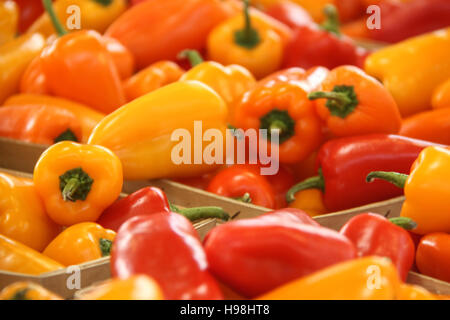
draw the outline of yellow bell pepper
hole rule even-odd
[[[367,73],[381,80],[385,86],[390,92],[396,101],[402,116],[408,116],[431,108],[431,99],[433,91],[437,86],[450,77],[450,27],[409,39],[393,45],[383,48],[368,56],[365,62],[365,69]]]
[[[26,34],[6,43],[0,47],[0,105],[9,96],[17,92],[19,88],[21,77],[26,68],[33,58],[37,56],[45,46],[45,40],[43,36],[37,33],[33,34]]]
[[[61,230],[61,227],[54,223],[47,215],[42,201],[38,195],[31,179],[17,177],[4,173],[0,172],[0,233],[24,244],[36,250],[41,251],[54,239]]]
[[[81,140],[84,144],[88,139],[93,129],[105,115],[87,106],[67,99],[45,95],[29,94],[18,94],[10,97],[4,102],[4,106],[13,106],[32,105],[39,106],[44,105],[49,106],[53,106],[68,110],[74,114],[80,122],[82,134]]]
[[[4,288],[0,293],[0,300],[63,300],[62,297],[48,290],[42,286],[33,282],[29,281],[19,281],[11,284]]]
[[[217,168],[218,164],[204,162],[202,157],[203,153],[207,154],[210,143],[202,143],[201,148],[193,148],[200,143],[203,136],[199,129],[193,130],[200,124],[203,132],[209,129],[217,129],[225,138],[227,110],[226,104],[222,98],[209,87],[198,81],[184,81],[170,84],[140,97],[123,106],[107,116],[96,126],[87,143],[105,146],[116,154],[122,162],[125,179],[149,179],[165,177],[184,177],[197,176]],[[213,143],[221,145],[221,140]],[[175,162],[171,154],[178,158]],[[177,137],[170,137],[175,133]],[[202,162],[197,164],[193,162]]]
[[[16,36],[18,23],[18,6],[14,1],[8,0],[0,2],[0,45],[10,41]]]
[[[387,258],[370,256],[340,263],[319,271],[311,275],[295,280],[261,296],[257,299],[264,300],[390,300],[395,298],[399,288],[400,282],[396,268]]]
[[[75,23],[77,19],[75,19],[77,12],[70,9],[79,7],[79,20],[81,29],[92,29],[97,31],[103,33],[112,22],[122,13],[127,9],[127,0],[57,0],[53,2],[53,7],[57,16],[69,30],[71,29],[69,23]],[[27,32],[38,32],[48,37],[56,33],[52,23],[47,13],[43,13],[30,27]]]
[[[300,209],[304,211],[312,217],[324,214],[328,212],[324,204],[323,199],[323,192],[319,189],[307,189],[297,192],[295,195],[295,200],[289,204],[289,208],[295,208]]]

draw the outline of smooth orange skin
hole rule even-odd
[[[112,58],[119,74],[120,79],[124,80],[132,76],[136,67],[134,57],[130,51],[116,39],[109,37],[103,36],[102,41],[105,48],[108,51]]]
[[[18,22],[19,18],[18,5],[13,1],[2,1],[0,4],[0,45],[1,45],[13,39],[17,32]]]
[[[302,209],[305,212],[312,217],[319,215],[324,214],[328,212],[323,202],[323,195],[321,190],[317,189],[307,189],[296,193],[294,202],[289,203],[289,207],[292,208]]]
[[[103,44],[104,40],[100,34],[92,30],[84,31],[74,31],[57,39],[43,50],[40,56],[43,71],[45,75],[48,88],[54,95],[85,104],[103,113],[110,113],[125,103],[125,97],[120,79],[119,73],[114,63],[114,60]]]
[[[329,110],[326,106],[326,99],[319,99],[315,100],[317,111],[322,120],[326,123],[328,128],[334,136],[339,137],[377,133],[395,134],[399,131],[401,124],[401,116],[397,105],[387,89],[374,78],[367,75],[359,68],[352,66],[340,66],[330,71],[327,77],[322,83],[320,91],[332,91],[335,85],[346,85],[353,86],[359,102],[354,111],[344,118],[331,115]]]
[[[43,254],[66,266],[75,265],[85,262],[98,259],[102,257],[102,253],[99,244],[101,238],[113,241],[116,234],[113,230],[105,229],[97,223],[89,222],[74,224],[63,231],[55,238],[53,239],[43,252]]]
[[[135,275],[125,279],[121,279],[115,278],[104,281],[102,283],[95,285],[79,295],[76,299],[83,300],[163,300],[164,298],[161,288],[153,279],[145,275]]]
[[[23,300],[63,300],[62,297],[52,292],[40,285],[36,283],[29,281],[18,281],[20,282],[15,282],[5,287],[0,293],[0,300],[12,300],[19,291],[26,290],[25,299]]]
[[[55,236],[61,231],[61,227],[54,223],[47,215],[42,201],[38,195],[31,179],[17,177],[4,173],[0,172],[0,234],[20,242],[38,251],[42,251]]]
[[[416,265],[421,273],[444,281],[450,282],[450,234],[444,233],[431,233],[422,237],[416,252]]]
[[[154,63],[125,80],[123,84],[127,101],[131,101],[145,94],[155,90],[165,85],[178,81],[185,71],[172,61],[165,60]]]
[[[450,201],[450,188],[448,188],[448,181],[450,181],[450,150],[442,147],[426,147],[420,154],[412,166],[410,174],[405,184],[404,193],[406,198],[401,210],[401,216],[410,218],[418,224],[413,233],[422,235],[434,232],[450,232]]]
[[[54,143],[54,139],[64,132],[69,128],[80,141],[82,135],[82,131],[80,123],[75,114],[68,110],[54,106],[44,105],[22,105],[20,106],[8,106],[0,107],[0,136],[39,144],[50,145]]]
[[[306,159],[312,152],[318,148],[322,140],[322,127],[319,119],[314,111],[314,106],[312,102],[308,100],[306,91],[302,88],[294,83],[278,82],[269,87],[257,87],[253,90],[246,92],[235,106],[235,118],[234,123],[236,127],[246,130],[250,128],[258,130],[260,127],[260,118],[274,109],[283,110],[287,110],[292,119],[295,121],[294,135],[279,145],[279,159],[280,163],[295,163]],[[268,143],[269,155],[272,144]]]
[[[63,141],[53,145],[46,150],[41,156],[36,164],[34,169],[33,180],[37,191],[43,200],[48,214],[52,220],[61,225],[68,226],[82,222],[92,222],[96,221],[104,209],[114,202],[118,197],[122,188],[123,180],[122,165],[118,157],[105,147],[94,145],[85,145],[67,141]],[[59,177],[67,171],[79,167],[81,167],[94,181],[90,190],[85,200],[69,201],[64,201],[59,186]]]
[[[11,239],[1,234],[0,235],[0,270],[33,275],[40,275],[41,273],[48,272],[64,268],[64,266],[33,249],[21,243]]]
[[[433,109],[446,108],[450,108],[450,79],[448,79],[448,80],[444,82],[435,89],[432,95],[432,97],[431,104]]]
[[[40,56],[36,56],[30,63],[26,69],[21,77],[20,84],[20,93],[42,94],[46,94],[50,91],[47,84],[45,75],[42,66]]]
[[[403,120],[399,134],[405,136],[429,141],[450,146],[450,108],[442,108],[438,109],[419,113]]]
[[[425,289],[419,286],[415,285],[404,284],[400,284],[400,286],[397,295],[396,300],[437,300],[437,296],[431,293]]]

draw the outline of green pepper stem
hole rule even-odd
[[[108,239],[100,238],[99,241],[99,246],[101,251],[102,257],[109,256],[111,251],[112,245],[112,241]]]
[[[353,112],[359,103],[354,87],[355,86],[341,85],[335,85],[332,91],[327,92],[323,91],[318,91],[312,92],[308,94],[308,99],[313,100],[322,98],[327,99],[325,105],[329,110],[331,115],[336,116],[342,118],[346,118],[349,114]]]
[[[406,230],[411,230],[416,228],[417,227],[417,223],[413,220],[407,217],[394,217],[389,219],[390,222]]]
[[[72,179],[69,179],[62,192],[62,196],[64,201],[72,201],[74,200],[73,197],[74,194],[77,190],[80,185],[80,183],[79,179],[75,178],[70,178]]]
[[[324,7],[323,12],[326,17],[325,21],[322,23],[320,27],[324,30],[333,33],[337,35],[341,35],[339,28],[340,24],[339,19],[339,14],[337,9],[334,5],[330,4],[329,4]]]
[[[226,221],[230,218],[228,213],[224,211],[221,207],[211,206],[200,207],[188,208],[184,208],[182,209],[170,204],[171,210],[184,216],[191,221],[195,221],[197,220],[211,218],[217,218]]]
[[[204,61],[200,54],[197,50],[192,50],[188,49],[181,51],[178,55],[178,57],[181,59],[187,58],[189,61],[192,67],[194,67],[199,64],[203,62],[205,62]]]
[[[325,187],[325,182],[321,171],[319,168],[319,175],[305,179],[305,180],[295,185],[288,190],[286,194],[286,201],[289,203],[295,200],[295,194],[300,191],[308,189],[319,189],[323,191]]]
[[[351,102],[351,100],[345,93],[339,92],[330,92],[320,91],[316,91],[308,94],[308,99],[311,100],[320,99],[325,98],[326,99],[335,101],[337,106],[341,109],[345,107],[345,105]]]
[[[366,178],[366,182],[373,182],[374,179],[381,179],[389,182],[393,184],[398,187],[403,189],[408,178],[408,175],[406,174],[399,173],[395,172],[377,171],[373,171],[368,174]]]
[[[98,3],[106,7],[110,5],[112,5],[110,4],[114,1],[112,0],[93,0],[93,1]]]
[[[236,31],[234,35],[235,43],[239,45],[248,49],[252,49],[260,43],[261,39],[260,39],[258,31],[252,27],[250,15],[249,10],[249,0],[244,0],[244,12],[245,24],[244,29]]]
[[[30,300],[27,298],[27,294],[30,289],[28,288],[23,288],[18,290],[14,293],[14,295],[8,300]]]
[[[284,110],[273,109],[262,117],[260,119],[260,129],[267,129],[267,136],[269,140],[272,140],[272,131],[278,131],[279,135],[279,144],[280,144],[292,137],[295,133],[295,122],[293,118],[289,115],[288,111]]]
[[[55,12],[52,4],[52,0],[42,0],[43,5],[50,18],[53,25],[58,35],[58,36],[62,36],[68,33],[63,26],[59,20]]]
[[[64,201],[70,201],[74,202],[77,200],[85,200],[91,189],[92,185],[94,181],[81,167],[79,167],[67,171],[59,177],[60,183],[60,188],[62,195]]]
[[[251,203],[252,201],[252,200],[249,193],[247,191],[243,196],[234,198],[234,200],[240,201],[246,203]]]
[[[54,139],[54,143],[56,143],[62,141],[71,141],[78,142],[78,140],[74,133],[69,129],[67,129],[67,130],[63,132]]]

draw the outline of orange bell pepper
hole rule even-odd
[[[179,80],[179,79],[185,71],[172,61],[164,60],[152,64],[124,81],[123,85],[127,101],[131,101],[143,95],[161,87]]]
[[[0,234],[0,270],[34,275],[38,275],[45,272],[48,272],[64,268],[64,266],[33,249],[21,243]]]
[[[62,297],[50,291],[38,284],[30,281],[21,281],[19,282],[15,282],[9,285],[2,289],[0,293],[0,300],[63,300]]]
[[[159,285],[151,277],[144,275],[135,275],[125,279],[113,278],[93,286],[81,292],[76,298],[80,300],[160,300],[164,299],[162,291]]]
[[[73,225],[67,228],[51,241],[43,252],[43,254],[66,266],[80,264],[89,261],[98,259],[105,256],[109,256],[112,243],[116,234],[113,230],[105,229],[97,223],[89,222],[84,222]]]
[[[97,124],[105,115],[81,104],[61,98],[46,95],[28,94],[18,94],[10,97],[4,102],[4,106],[19,106],[23,105],[36,106],[48,106],[52,108],[61,108],[73,113],[79,122],[81,127],[81,131],[80,142],[87,142],[89,135]]]
[[[68,226],[82,222],[91,222],[96,221],[104,209],[114,202],[118,197],[121,191],[123,182],[122,166],[118,157],[104,147],[92,145],[83,145],[72,142],[64,141],[51,146],[41,155],[34,169],[33,179],[38,193],[44,201],[47,212],[51,219],[61,225]]]
[[[446,145],[450,145],[450,108],[442,108],[416,114],[403,120],[399,134],[405,136],[429,141]]]
[[[58,107],[45,105],[21,105],[19,106],[8,106],[0,107],[0,136],[11,138],[34,143],[50,145],[56,142],[65,140],[80,141],[82,136],[80,124],[74,113]]]
[[[400,285],[399,289],[397,293],[396,300],[436,300],[438,297],[427,290],[421,287],[416,285],[404,284],[400,284]]]
[[[444,82],[435,89],[432,95],[432,99],[431,102],[432,108],[436,109],[441,108],[450,108],[450,79],[448,79],[448,80]]]
[[[323,195],[321,190],[317,189],[306,189],[297,193],[293,202],[289,203],[289,208],[295,208],[300,209],[306,212],[309,216],[313,217],[319,215],[327,213],[328,211],[325,206],[323,200]]]
[[[4,173],[0,172],[0,192],[1,196],[0,207],[0,234],[20,242],[38,251],[42,251],[55,236],[61,231],[61,227],[54,223],[47,215],[43,204],[36,191],[31,179],[17,177]]]
[[[7,42],[11,41],[15,36],[17,32],[19,13],[18,5],[13,1],[8,0],[0,2],[0,46]]]
[[[248,0],[245,0],[244,12],[225,21],[213,29],[208,36],[207,45],[207,49],[210,59],[226,65],[233,64],[237,64],[246,68],[258,79],[278,70],[281,65],[285,46],[291,36],[291,30],[285,25],[271,17],[255,9],[249,9],[248,4]]]
[[[320,91],[311,92],[308,96],[309,99],[314,100],[319,99],[316,103],[316,109],[320,117],[327,125],[327,127],[333,135],[338,137],[376,133],[397,133],[401,125],[401,118],[399,110],[394,100],[388,91],[376,79],[369,76],[360,69],[353,66],[342,66],[331,70],[327,77],[322,83]]]

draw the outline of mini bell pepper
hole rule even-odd
[[[279,286],[339,262],[355,258],[356,250],[353,244],[344,236],[333,230],[294,219],[290,216],[293,209],[287,209],[288,218],[284,212],[265,215],[250,219],[237,220],[216,226],[207,235],[204,241],[204,246],[208,259],[210,271],[222,282],[244,297],[253,298],[274,289]],[[303,212],[305,219],[312,220],[307,214]]]
[[[367,175],[378,168],[393,168],[385,170],[393,170],[404,173],[409,172],[411,166],[421,151],[432,144],[428,142],[392,135],[377,134],[335,139],[326,142],[319,150],[316,167],[321,169],[318,176],[309,178],[292,187],[286,195],[288,203],[293,202],[296,193],[305,189],[316,188],[324,191],[324,204],[329,212],[334,212],[364,205],[370,203],[385,200],[402,195],[402,191],[383,181],[376,181],[377,185],[364,183]]]
[[[113,230],[105,229],[97,223],[89,222],[84,222],[70,226],[62,231],[61,233],[50,242],[43,252],[43,254],[66,266],[75,265],[98,259],[105,256],[109,256],[113,240],[116,234]]]
[[[0,2],[0,46],[10,41],[15,37],[17,32],[18,18],[19,13],[18,12],[18,6],[14,1],[8,0]]]
[[[413,285],[402,283],[400,286],[396,295],[396,300],[436,300],[441,298],[441,296],[430,293],[429,291],[417,285]]]
[[[41,61],[40,56],[36,56],[29,64],[26,68],[21,77],[20,82],[20,93],[41,94],[49,94],[50,90],[47,83],[45,74],[43,70]]]
[[[19,106],[8,106],[0,107],[0,136],[41,144],[49,145],[63,140],[80,141],[82,136],[81,126],[75,114],[62,108],[48,105],[21,105]]]
[[[124,279],[134,275],[143,274],[150,276],[160,285],[165,298],[171,300],[208,300],[223,299],[223,296],[215,280],[208,271],[208,262],[197,233],[190,221],[178,214],[169,212],[162,212],[151,215],[137,216],[126,221],[120,228],[114,241],[111,256],[111,268],[112,276]]]
[[[259,300],[391,300],[395,299],[399,290],[400,284],[397,271],[394,265],[386,258],[370,256],[336,264],[305,277],[295,280],[277,288],[258,297]]]
[[[422,237],[418,246],[416,254],[416,266],[422,274],[445,281],[450,282],[450,234],[438,232],[428,234]]]
[[[410,219],[397,217],[389,219],[377,214],[369,213],[363,213],[353,217],[342,226],[339,232],[345,236],[353,242],[357,249],[358,256],[362,257],[369,256],[380,256],[389,258],[396,267],[399,273],[399,277],[402,281],[406,281],[407,276],[414,262],[415,250],[415,245],[410,235],[407,230],[414,229],[417,225]]]
[[[103,33],[111,23],[121,15],[127,8],[127,0],[55,0],[53,4],[57,17],[62,21],[68,21],[72,20],[76,21],[78,19],[71,19],[70,16],[78,12],[72,12],[69,10],[71,6],[77,6],[79,9],[79,18],[80,28],[98,31],[99,33]],[[28,32],[38,32],[47,37],[57,32],[56,28],[52,25],[51,19],[48,13],[45,12],[29,27]],[[41,0],[31,0],[37,2]]]
[[[446,108],[450,108],[450,79],[449,79],[445,81],[434,90],[432,96],[431,104],[433,109]]]
[[[184,216],[191,221],[208,218],[216,218],[224,220],[228,220],[230,216],[219,207],[207,207],[185,208],[181,209],[172,204],[169,204],[168,200],[165,194],[161,189],[154,187],[146,187],[136,191],[124,198],[118,200],[108,207],[96,222],[106,228],[113,230],[117,232],[121,225],[131,217],[142,215],[149,215],[161,212],[171,212],[171,210]]]
[[[433,90],[441,83],[450,77],[450,67],[448,63],[448,58],[450,55],[450,27],[441,30],[408,39],[399,43],[381,49],[368,56],[365,62],[365,71],[369,74],[381,80],[387,89],[393,96],[400,110],[402,116],[408,116],[429,109]]]
[[[195,164],[189,159],[183,163],[177,164],[172,161],[172,155],[175,151],[178,143],[170,138],[175,129],[186,129],[190,135],[182,142],[190,143],[189,150],[194,144],[194,121],[201,121],[203,131],[212,128],[219,130],[225,138],[227,110],[226,104],[220,96],[207,86],[197,81],[185,81],[170,84],[134,100],[107,116],[96,126],[89,139],[90,144],[104,145],[118,155],[122,162],[126,179],[148,179],[164,177],[182,177],[195,176],[213,170],[218,165],[205,163]],[[203,144],[202,154],[207,146]],[[195,152],[189,152],[190,157]]]
[[[230,5],[230,1],[210,0],[191,0],[187,2],[183,0],[150,0],[137,4],[129,9],[112,23],[106,31],[105,35],[118,39],[122,43],[131,51],[136,59],[138,69],[144,68],[153,63],[163,60],[175,60],[178,53],[187,48],[199,50],[205,46],[207,35],[213,27],[234,13],[235,9]]]
[[[37,0],[33,1],[27,0],[13,0],[18,4],[19,13],[18,32],[21,34],[27,31],[27,30],[34,22],[44,11],[44,7],[43,6],[42,1]]]
[[[233,64],[237,64],[242,66],[249,70],[255,77],[259,79],[279,69],[281,65],[285,46],[291,35],[291,31],[287,26],[267,15],[255,9],[250,10],[248,0],[244,0],[244,12],[225,21],[214,28],[208,36],[207,43],[207,50],[210,59],[226,65]]]
[[[2,289],[0,293],[0,300],[63,300],[62,297],[50,291],[44,287],[36,283],[29,281],[19,281],[11,284]]]
[[[85,145],[67,141],[63,141],[48,148],[40,157],[34,168],[33,180],[37,191],[43,200],[48,214],[52,220],[61,225],[68,226],[82,222],[95,222],[104,210],[117,199],[122,189],[123,179],[121,161],[111,151],[101,146]]]
[[[28,94],[19,94],[11,96],[4,102],[4,106],[20,106],[24,105],[33,106],[47,106],[53,108],[58,108],[67,110],[75,115],[81,127],[81,131],[80,142],[87,142],[89,136],[93,129],[97,124],[105,115],[81,104],[61,98],[46,95]]]
[[[367,181],[370,182],[377,178],[386,180],[393,183],[398,187],[404,189],[405,198],[400,215],[411,219],[417,223],[417,227],[413,232],[421,235],[433,232],[450,232],[450,218],[449,220],[450,206],[448,200],[450,196],[450,190],[446,185],[450,178],[450,170],[447,169],[450,164],[450,150],[439,146],[432,146],[424,149],[413,164],[409,175],[395,172],[378,171],[372,172],[367,176]]]
[[[295,208],[303,210],[312,217],[323,214],[327,213],[328,211],[324,204],[323,195],[322,191],[318,189],[306,189],[299,192],[295,194],[295,200],[288,204],[290,208]]]
[[[1,219],[0,228],[0,233],[10,238],[20,242],[38,251],[42,251],[61,230],[60,226],[56,225],[47,215],[42,201],[39,197],[31,180],[26,178],[21,178],[0,172],[0,193],[2,197],[0,204]]]
[[[20,81],[22,74],[34,57],[38,56],[45,45],[45,40],[41,34],[27,34],[14,39],[0,46],[0,105],[9,96],[15,93],[19,90]]]
[[[307,97],[308,93],[305,88],[292,81],[286,81],[279,79],[274,79],[265,85],[257,86],[244,94],[235,106],[234,126],[244,130],[251,129],[264,129],[268,130],[266,139],[270,141],[274,130],[278,131],[279,137],[278,145],[279,151],[279,163],[293,163],[301,161],[308,157],[315,149],[317,149],[322,141],[322,125],[314,110],[314,104]],[[273,147],[271,141],[267,146],[269,155]],[[260,135],[258,139],[265,139],[265,137]]]
[[[293,29],[307,25],[315,25],[314,21],[309,13],[303,7],[299,5],[294,2],[288,1],[281,1],[273,4],[264,9],[264,12],[268,15],[278,20]]]
[[[326,124],[328,129],[333,135],[338,137],[376,133],[398,133],[401,125],[401,117],[397,106],[394,100],[388,91],[375,79],[364,73],[361,69],[351,66],[342,66],[331,70],[326,79],[322,82],[320,90],[309,93],[307,97],[311,100],[319,99],[316,103],[316,108],[320,117]]]
[[[180,81],[191,80],[196,80],[204,83],[213,89],[222,97],[229,107],[230,119],[232,116],[232,108],[233,102],[239,98],[254,85],[255,85],[256,81],[251,73],[243,67],[239,65],[233,65],[225,66],[213,61],[204,62],[198,51],[187,50],[180,53],[181,57],[186,56],[189,58],[192,68],[183,75],[181,76]]]
[[[179,80],[185,71],[174,62],[165,60],[154,63],[125,80],[123,84],[127,101],[131,101],[145,94],[155,90],[161,87]]]
[[[21,243],[7,237],[0,233],[0,270],[33,275],[40,275],[41,273],[53,271],[64,268],[64,266],[33,249]]]
[[[450,108],[443,108],[434,110],[418,113],[403,120],[401,128],[399,132],[400,135],[447,145],[450,145]]]
[[[137,275],[124,279],[110,279],[94,285],[77,296],[77,300],[161,300],[164,298],[160,286],[151,278],[145,275]]]

